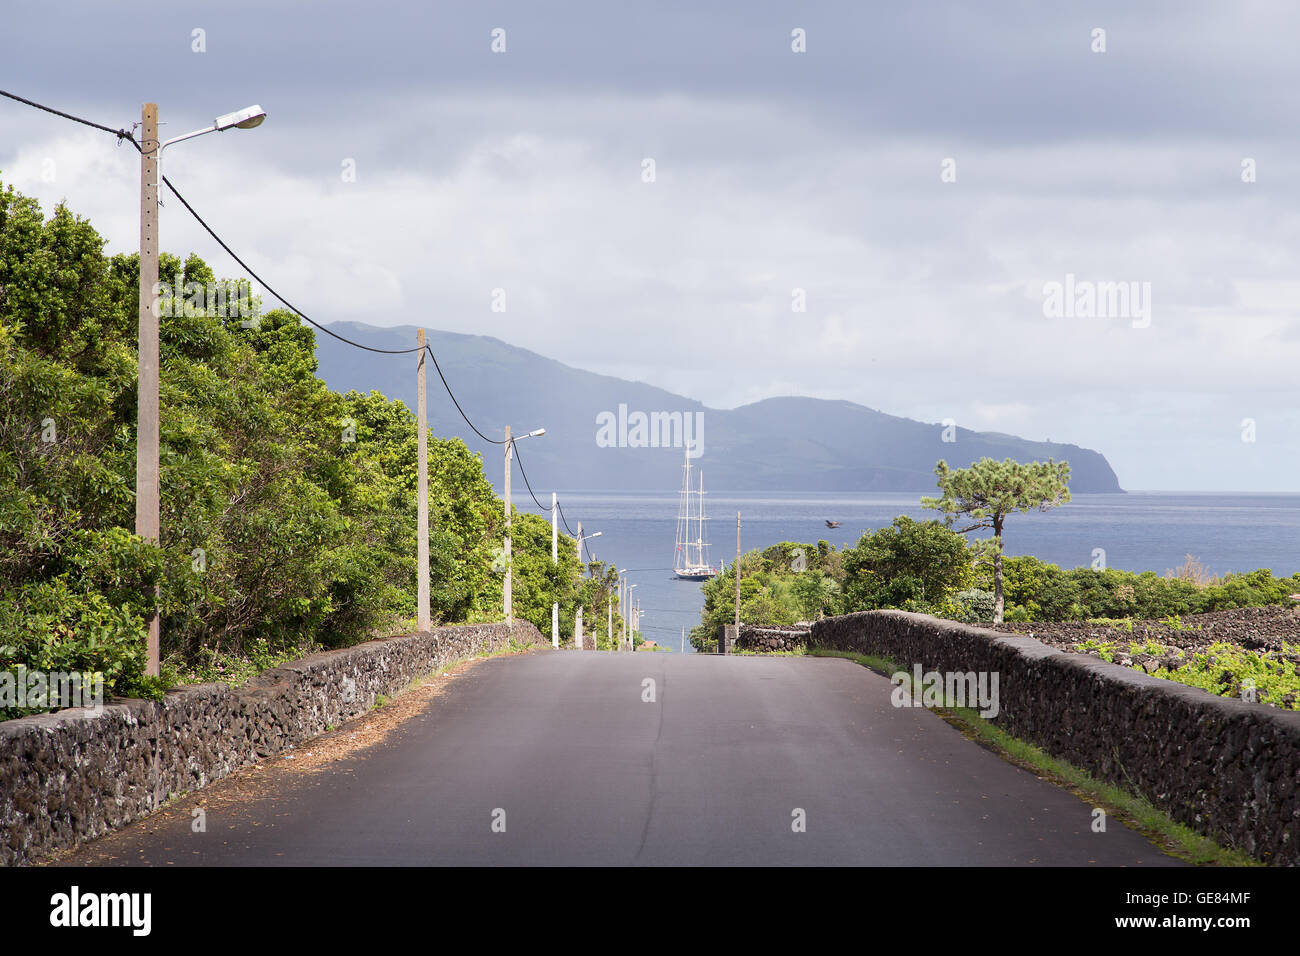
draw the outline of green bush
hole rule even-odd
[[[1032,556],[1004,557],[1004,588],[1007,604],[1006,621],[1060,621],[1104,618],[1157,620],[1231,608],[1290,604],[1289,594],[1300,591],[1300,575],[1275,579],[1267,569],[1241,574],[1229,574],[1218,583],[1203,587],[1182,578],[1160,576],[1153,571],[1137,573],[1112,569],[1075,568],[1067,571]],[[975,580],[980,589],[992,589],[991,572],[986,568],[978,568]]]
[[[968,623],[991,623],[994,615],[994,594],[988,590],[973,588],[956,593],[955,600],[958,612],[955,618]],[[1011,613],[1007,613],[1006,617],[1011,620]]]
[[[972,581],[972,555],[964,539],[937,521],[918,522],[906,516],[898,516],[890,526],[863,535],[856,546],[843,551],[844,585],[843,607],[848,611],[903,607],[908,601],[935,606],[952,597]]]
[[[350,645],[413,614],[417,586],[415,569],[417,429],[412,411],[378,393],[337,395],[317,377],[314,332],[287,311],[229,317],[206,306],[163,311],[160,320],[161,542],[149,544],[132,533],[134,518],[138,256],[104,256],[102,238],[61,205],[47,222],[35,201],[0,185],[0,643],[3,666],[102,671],[110,694],[156,694],[162,682],[143,678],[145,623],[156,610],[162,615],[163,657],[173,674],[198,678],[280,659],[305,647]],[[503,534],[503,505],[463,441],[433,437],[429,442],[431,601],[436,621],[501,620],[502,582],[492,565]],[[603,566],[594,585],[580,584],[572,542],[566,538],[559,567],[551,566],[548,523],[523,515],[516,536],[516,598],[523,616],[549,632],[550,604],[560,600],[568,622],[579,599],[604,612],[612,582]],[[223,284],[200,258],[161,255],[159,271],[164,286]]]

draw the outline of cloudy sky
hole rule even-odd
[[[1106,454],[1127,489],[1300,490],[1300,417],[1295,404],[1300,359],[1300,102],[1300,9],[1289,3],[726,3],[464,3],[62,0],[7,10],[0,87],[118,128],[138,120],[141,102],[159,102],[164,138],[207,126],[217,114],[258,102],[270,115],[262,128],[199,138],[169,149],[163,169],[236,249],[312,317],[490,334],[579,367],[654,383],[721,408],[789,393],[851,400],[895,414],[1090,446]],[[117,252],[138,246],[138,156],[108,136],[0,99],[0,181],[88,216]],[[1138,293],[1125,315],[1045,314],[1045,286],[1071,277],[1075,293],[1112,282]],[[172,201],[161,215],[164,248],[199,253],[226,276],[238,270]],[[492,310],[495,289],[504,290],[505,312]]]

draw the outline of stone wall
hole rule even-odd
[[[807,644],[810,628],[808,624],[787,626],[773,625],[762,626],[742,623],[736,647],[740,649],[762,653],[768,653],[776,651],[792,651]]]
[[[919,662],[923,671],[998,673],[999,711],[994,724],[1108,781],[1136,789],[1172,818],[1273,865],[1300,865],[1300,713],[1227,698],[1086,656],[1049,647],[1036,640],[905,612],[872,610],[815,622],[808,645],[885,656],[909,672]]]
[[[543,644],[543,637],[532,625],[522,621],[510,629],[505,624],[450,626],[316,654],[264,672],[237,689],[220,683],[171,689],[163,701],[121,700],[106,704],[100,713],[78,709],[0,722],[0,864],[22,864],[55,850],[71,847],[149,814],[173,795],[197,790],[258,759],[277,754],[371,709],[379,695],[393,695],[414,679],[453,662],[518,643]]]

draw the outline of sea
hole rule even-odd
[[[1074,495],[1072,501],[1051,511],[1011,515],[1004,529],[1005,554],[1032,555],[1065,568],[1092,566],[1100,558],[1108,568],[1161,573],[1180,566],[1190,554],[1215,575],[1264,568],[1284,577],[1300,570],[1300,494],[1131,491],[1125,494]],[[672,573],[678,503],[678,493],[572,491],[559,494],[570,527],[581,521],[585,534],[602,533],[587,542],[587,552],[626,571],[634,599],[640,600],[643,635],[676,651],[693,652],[681,635],[699,623],[703,599],[700,583],[678,580]],[[717,567],[730,562],[736,555],[736,520],[739,513],[742,552],[786,541],[815,543],[822,538],[838,548],[856,543],[864,532],[889,525],[898,514],[924,520],[939,517],[937,512],[920,508],[920,496],[934,491],[865,494],[785,492],[749,493],[710,492],[706,496],[706,534],[711,546],[705,557]],[[526,493],[513,499],[520,510],[536,510]],[[827,520],[840,522],[838,529],[827,528]]]

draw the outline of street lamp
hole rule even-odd
[[[265,119],[267,114],[260,106],[254,105],[249,107],[217,117],[211,126],[172,138],[162,143],[159,152],[170,145],[211,132],[223,132],[230,128],[249,129],[259,126]]]
[[[147,102],[142,109],[141,138],[141,219],[139,273],[138,378],[136,497],[136,534],[155,543],[160,541],[159,414],[159,318],[155,302],[158,291],[159,254],[158,191],[161,151],[168,145],[206,133],[231,128],[252,128],[261,124],[267,114],[257,105],[218,117],[213,126],[174,138],[160,144],[158,137],[158,106]],[[156,608],[150,618],[147,645],[146,676],[160,676],[160,618]]]
[[[504,516],[505,520],[504,553],[506,564],[504,591],[504,611],[507,625],[513,625],[512,596],[512,575],[511,556],[512,544],[510,535],[512,506],[511,497],[511,461],[514,443],[528,437],[539,437],[545,435],[545,428],[537,428],[524,435],[512,437],[511,426],[505,426],[504,471]]]
[[[582,557],[583,541],[602,536],[602,531],[584,535],[582,524],[580,521],[577,526],[576,545],[576,553],[578,562],[581,570],[583,563]]]

